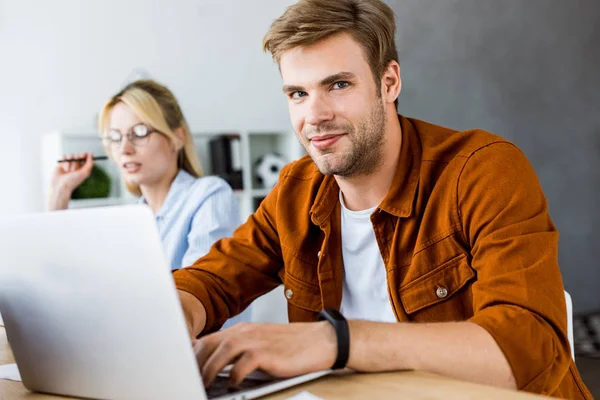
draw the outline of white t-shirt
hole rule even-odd
[[[344,203],[340,192],[341,212],[342,252],[344,268],[343,291],[340,312],[348,319],[357,319],[384,322],[396,322],[388,292],[385,266],[376,240],[370,216],[377,207],[359,211],[352,211],[347,209]]]

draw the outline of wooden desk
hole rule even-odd
[[[370,374],[359,374],[345,373],[323,377],[319,380],[306,383],[263,398],[267,400],[282,400],[305,390],[324,399],[362,399],[367,398],[378,399],[426,399],[430,400],[439,399],[447,400],[480,399],[496,399],[500,400],[523,399],[537,399],[542,397],[520,392],[516,392],[454,380],[436,375],[422,372],[407,371],[401,372]],[[0,380],[0,399],[7,400],[25,399],[32,400],[58,400],[66,398],[62,397],[31,393],[19,382]],[[0,326],[0,365],[14,362],[11,350],[8,344],[4,328]]]

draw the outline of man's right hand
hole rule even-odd
[[[189,293],[178,289],[178,293],[184,314],[189,335],[192,340],[195,340],[204,329],[206,322],[206,312],[203,305],[196,297]]]
[[[93,166],[92,153],[83,153],[85,154],[72,155],[68,157],[64,155],[63,159],[85,158],[85,162],[74,161],[72,162],[62,162],[57,165],[52,176],[48,201],[48,210],[52,211],[66,209],[73,191],[86,179],[90,176]]]

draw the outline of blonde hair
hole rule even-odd
[[[175,133],[175,129],[182,128],[185,133],[185,139],[183,145],[178,154],[178,168],[184,170],[195,177],[203,176],[201,165],[194,146],[192,137],[180,107],[173,93],[166,87],[152,80],[139,80],[131,83],[109,99],[101,110],[99,117],[99,131],[102,136],[109,124],[110,113],[114,106],[121,102],[129,106],[144,123],[157,130],[171,141],[172,146],[180,144],[180,139]],[[133,195],[142,196],[139,186],[126,183],[127,188]],[[110,154],[109,148],[105,150]]]
[[[391,61],[398,61],[398,55],[395,43],[395,17],[391,8],[382,1],[378,0],[302,0],[289,7],[282,16],[273,22],[263,41],[263,48],[265,52],[270,52],[278,64],[283,53],[300,46],[305,46],[313,44],[338,34],[347,33],[362,46],[376,83],[379,88],[381,76]]]

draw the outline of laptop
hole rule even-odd
[[[7,335],[24,384],[31,391],[78,397],[105,399],[252,399],[323,376],[331,371],[323,371],[282,380],[269,380],[259,373],[243,382],[238,391],[230,391],[225,371],[209,389],[204,387],[189,337],[169,265],[166,261],[153,214],[146,205],[127,205],[36,214],[0,220],[0,313],[3,317]]]

